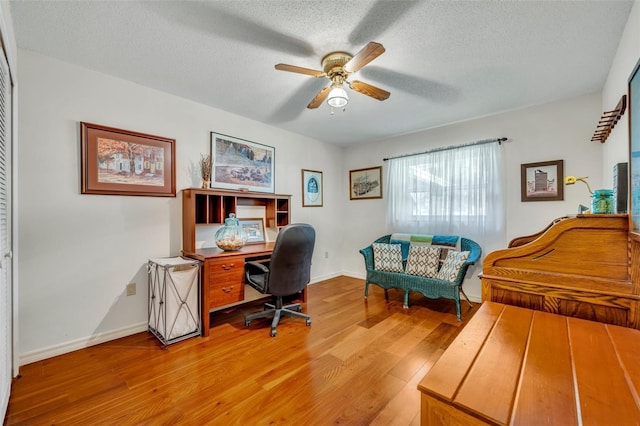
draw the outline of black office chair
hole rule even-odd
[[[260,292],[274,296],[274,303],[265,303],[264,311],[255,313],[245,316],[245,326],[249,326],[253,319],[273,316],[270,336],[276,336],[276,327],[282,314],[306,319],[306,326],[311,325],[311,319],[309,315],[301,313],[302,308],[299,303],[283,306],[283,297],[294,295],[301,292],[310,281],[310,272],[311,262],[315,241],[315,229],[309,224],[291,224],[280,229],[274,247],[270,260],[267,264],[248,261],[245,265],[245,271],[247,283]]]

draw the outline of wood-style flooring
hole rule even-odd
[[[306,327],[303,319],[284,318],[278,327],[277,337],[269,337],[270,320],[254,320],[249,328],[244,326],[243,314],[263,309],[257,302],[238,308],[212,314],[211,335],[206,338],[192,338],[165,348],[150,333],[144,332],[20,367],[21,378],[14,379],[5,425],[261,425],[266,424],[327,425],[418,425],[420,420],[420,397],[417,384],[477,309],[463,304],[463,322],[456,321],[454,301],[443,299],[431,300],[412,293],[408,310],[402,309],[402,292],[390,289],[387,303],[382,288],[371,286],[368,300],[363,299],[364,281],[347,277],[338,277],[309,286],[305,311],[312,315],[312,326]]]

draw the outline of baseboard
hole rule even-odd
[[[20,355],[19,365],[21,366],[88,347],[92,346],[148,330],[148,325],[146,322],[129,326],[108,332],[96,334],[85,338],[81,338],[73,341],[63,343]],[[340,272],[335,274],[328,274],[321,276],[313,277],[309,284],[311,284],[340,276]]]
[[[85,338],[81,338],[73,341],[63,343],[20,355],[20,366],[28,364],[88,347],[96,345],[127,336],[148,330],[148,325],[146,322],[129,326],[103,333],[98,333]]]
[[[310,280],[309,284],[311,285],[315,283],[319,282],[338,277],[343,275],[345,274],[337,273],[333,273],[331,274],[326,274],[321,276],[313,277]]]

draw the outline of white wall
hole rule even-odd
[[[564,201],[521,202],[520,167],[522,163],[557,160],[564,160],[565,175],[589,176],[589,181],[594,189],[602,186],[601,144],[590,141],[594,126],[600,115],[600,94],[596,93],[576,98],[509,112],[393,138],[370,145],[353,147],[347,150],[345,160],[345,170],[381,165],[385,168],[384,158],[400,154],[422,152],[432,148],[459,144],[499,137],[508,137],[508,142],[503,144],[506,175],[506,240],[493,242],[483,247],[483,254],[506,246],[509,240],[517,236],[528,235],[541,230],[555,218],[577,212],[578,204],[589,205],[590,198],[587,189],[582,185],[564,187]],[[348,201],[348,172],[344,172],[346,181],[343,185],[343,198],[346,204],[344,221],[350,225],[344,230],[343,253],[343,270],[346,274],[363,278],[365,274],[364,262],[357,250],[368,245],[376,238],[392,231],[386,227],[385,199]],[[477,265],[465,284],[465,292],[476,301],[480,300],[480,282],[476,275],[482,269]],[[424,229],[423,233],[433,233],[428,229]]]
[[[19,119],[20,141],[19,211],[20,221],[20,351],[22,364],[146,329],[147,309],[147,281],[145,264],[148,258],[179,255],[181,248],[181,198],[87,195],[80,195],[80,121],[163,136],[176,139],[177,189],[199,185],[196,165],[202,153],[209,153],[209,132],[215,131],[275,147],[275,189],[277,193],[292,194],[292,218],[294,222],[308,222],[317,228],[317,240],[312,269],[312,280],[316,281],[336,275],[339,270],[339,239],[334,238],[341,223],[342,149],[180,98],[20,49],[18,63],[21,82]],[[301,208],[301,168],[324,171],[324,208]],[[126,297],[124,287],[130,282],[137,282],[137,295]]]
[[[635,66],[640,59],[640,2],[636,1],[631,11],[608,75],[607,80],[603,89],[601,109],[602,112],[613,109],[623,95],[628,94],[628,79]],[[628,110],[616,125],[603,146],[603,173],[606,179],[603,185],[609,188],[613,185],[611,172],[615,164],[622,162],[628,162],[629,156],[629,115]],[[597,123],[593,123],[594,130]]]

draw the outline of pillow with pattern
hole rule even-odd
[[[470,253],[469,251],[459,251],[449,250],[449,251],[445,260],[437,275],[437,278],[442,280],[449,281],[454,281],[456,278],[462,266],[469,257]]]
[[[440,258],[441,247],[418,245],[411,243],[406,267],[406,273],[409,274],[433,278],[437,277]]]
[[[402,261],[401,248],[400,244],[373,243],[374,265],[374,269],[381,271],[400,272],[404,272]]]

